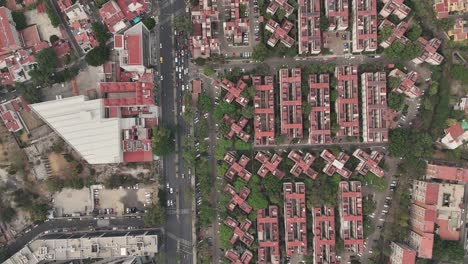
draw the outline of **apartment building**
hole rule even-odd
[[[294,24],[290,21],[286,19],[282,20],[281,26],[279,23],[272,19],[270,19],[265,26],[265,29],[272,33],[270,37],[267,42],[268,45],[274,48],[279,41],[284,45],[289,48],[290,48],[295,44],[295,40],[290,36],[288,35],[294,26]]]
[[[337,98],[335,107],[337,115],[337,121],[340,128],[336,136],[340,138],[353,137],[359,137],[359,123],[358,88],[358,75],[357,77],[358,68],[355,66],[340,66],[336,67],[335,74],[337,81]]]
[[[191,18],[193,30],[189,40],[191,53],[193,59],[200,58],[208,58],[212,55],[220,54],[220,46],[219,39],[215,37],[213,24],[217,24],[219,13],[216,4],[211,0],[198,0],[198,5],[191,8]]]
[[[262,78],[261,76],[253,76],[252,79],[252,83],[255,88],[254,105],[254,145],[270,145],[274,144],[275,134],[275,126],[274,103],[274,97],[273,76],[266,76]]]
[[[450,13],[464,13],[468,12],[468,0],[434,0],[434,7],[438,19],[446,18],[448,17]]]
[[[392,91],[397,93],[399,94],[403,94],[410,98],[414,98],[419,97],[422,93],[421,89],[415,85],[419,78],[419,73],[415,71],[411,71],[407,74],[398,69],[395,69],[390,72],[388,76],[391,77],[399,78],[401,81],[399,85],[392,90]]]
[[[22,44],[20,40],[20,36],[17,30],[16,31],[15,23],[12,16],[11,11],[7,8],[2,6],[0,9],[0,31],[2,35],[0,39],[0,55],[4,55],[14,51],[22,48]]]
[[[280,104],[281,134],[286,136],[288,139],[303,138],[302,106],[301,89],[301,68],[293,68],[291,69],[280,69],[279,73],[280,91]]]
[[[227,114],[223,115],[223,119],[227,125],[229,129],[229,131],[228,132],[224,134],[224,137],[229,140],[231,140],[234,136],[235,135],[240,139],[245,142],[249,141],[250,135],[250,134],[245,131],[244,130],[244,129],[248,122],[248,119],[243,116],[242,115],[238,121],[237,121],[233,118],[232,118]]]
[[[388,142],[388,134],[389,127],[388,116],[386,80],[386,72],[375,72],[377,73],[366,72],[361,75],[362,108],[362,132],[363,142],[375,143],[380,142]]]
[[[437,53],[438,48],[442,45],[442,41],[436,38],[434,38],[428,41],[422,37],[419,37],[417,41],[421,47],[422,51],[421,55],[412,60],[412,62],[416,64],[420,64],[424,62],[426,62],[432,65],[440,65],[444,58],[441,54]]]
[[[349,25],[349,4],[348,0],[325,0],[325,13],[329,20],[329,30],[346,30]]]
[[[327,150],[323,150],[319,157],[321,157],[325,160],[326,164],[323,170],[323,172],[329,176],[333,176],[336,173],[346,179],[350,177],[352,173],[349,169],[345,167],[346,162],[349,160],[350,156],[343,152],[340,153],[337,157]]]
[[[232,249],[230,249],[226,251],[225,256],[227,258],[230,260],[232,264],[249,264],[253,258],[253,254],[251,251],[247,250],[246,249],[242,255],[239,254],[239,253]]]
[[[228,216],[224,223],[225,224],[232,229],[233,229],[233,234],[231,238],[230,239],[230,243],[234,245],[237,241],[239,241],[249,247],[251,246],[254,240],[254,237],[249,233],[248,232],[251,226],[252,226],[252,222],[248,219],[247,219],[241,224],[237,221],[231,217]]]
[[[276,13],[278,9],[283,9],[285,12],[285,16],[288,17],[294,12],[294,7],[289,4],[288,1],[289,0],[271,0],[268,5],[266,11],[267,13],[272,15],[272,16]]]
[[[311,106],[311,111],[309,117],[310,124],[309,133],[309,144],[318,144],[322,145],[331,143],[330,97],[330,78],[328,74],[322,74],[318,75],[314,74],[309,76],[309,88],[310,90],[308,100]]]
[[[249,32],[250,26],[250,22],[248,17],[244,17],[244,14],[240,14],[240,9],[241,5],[249,6],[249,0],[230,0],[226,2],[229,6],[225,10],[229,10],[229,19],[223,22],[224,34],[228,42],[238,45],[243,43],[243,38],[244,34]]]
[[[259,169],[257,173],[262,178],[266,177],[268,173],[270,173],[280,179],[282,179],[285,175],[285,173],[281,170],[277,168],[282,160],[281,156],[276,153],[275,152],[271,158],[266,154],[260,151],[256,154],[255,158],[257,161],[261,163],[261,167]]]
[[[295,183],[283,183],[284,201],[284,216],[285,236],[286,256],[289,258],[295,255],[308,255],[307,238],[307,220],[306,215],[305,192],[306,191],[305,184],[301,182],[297,182]]]
[[[377,0],[353,0],[353,26],[352,49],[353,53],[368,52],[376,51],[378,46],[377,39]]]
[[[360,160],[360,162],[356,168],[356,171],[364,176],[368,174],[369,171],[379,177],[384,177],[385,173],[383,169],[379,166],[379,162],[384,158],[384,154],[380,152],[376,151],[372,151],[370,155],[360,149],[357,149],[353,152],[353,156]]]
[[[243,154],[237,162],[234,153],[227,152],[224,157],[224,161],[230,165],[224,176],[229,180],[231,181],[233,180],[235,176],[237,176],[244,180],[246,182],[248,182],[252,176],[252,173],[250,172],[245,168],[248,163],[251,160],[246,156],[244,155]]]
[[[464,168],[460,167],[443,165],[433,164],[427,164],[426,171],[426,176],[425,174],[426,179],[434,179],[457,183],[468,183],[468,168]]]
[[[311,168],[311,166],[315,160],[315,157],[311,154],[307,152],[304,156],[293,150],[288,154],[288,158],[294,162],[294,164],[290,171],[290,173],[296,177],[298,177],[302,174],[304,174],[308,177],[314,180],[318,175],[318,174],[315,170]]]
[[[138,23],[132,27],[121,34],[114,34],[114,49],[118,52],[119,58],[120,67],[127,71],[134,72],[144,73],[150,65],[151,55],[150,49],[151,45],[150,36],[150,32],[143,23]]]
[[[396,242],[391,242],[391,245],[390,245],[392,252],[390,256],[390,264],[415,264],[416,262],[416,252],[410,247],[404,244]]]
[[[341,262],[337,259],[337,255],[335,243],[335,219],[334,208],[329,208],[325,206],[323,207],[319,207],[313,208],[312,215],[312,225],[314,237],[313,240],[313,250],[314,248],[313,263],[316,264],[338,264]]]
[[[386,48],[393,44],[396,41],[398,41],[404,45],[406,45],[410,40],[405,36],[404,35],[408,29],[409,28],[409,24],[408,23],[403,21],[401,22],[396,26],[391,22],[385,18],[379,26],[379,30],[381,30],[386,26],[390,26],[393,30],[393,31],[389,38],[385,40],[384,40],[379,44],[384,48]]]
[[[125,16],[122,11],[118,4],[113,0],[112,0],[103,4],[101,8],[99,9],[99,13],[105,24],[111,33],[115,33],[125,28],[126,26],[125,20]]]
[[[221,82],[217,80],[214,83],[216,87],[220,87],[228,92],[225,94],[224,101],[228,102],[226,103],[231,103],[235,101],[244,107],[248,104],[249,100],[249,99],[241,95],[242,91],[247,88],[247,84],[241,79],[235,84],[227,79],[223,79]]]
[[[353,181],[349,182],[340,182],[339,187],[339,203],[340,225],[340,237],[343,239],[345,251],[348,252],[358,254],[363,253],[364,249],[363,219],[362,212],[363,214],[362,201],[361,182],[357,181]]]
[[[322,43],[320,25],[320,12],[321,6],[320,4],[321,0],[302,0],[298,2],[299,6],[298,11],[298,54],[316,54],[320,53]]]
[[[234,187],[229,184],[227,184],[224,190],[225,192],[231,196],[231,200],[229,204],[227,205],[227,209],[232,212],[237,207],[239,207],[244,213],[249,214],[252,210],[252,208],[250,204],[246,201],[250,193],[250,189],[245,186],[243,187],[239,193],[237,193]]]
[[[396,15],[400,20],[401,20],[408,16],[411,11],[411,8],[410,8],[404,4],[404,0],[381,0],[384,2],[384,6],[381,10],[379,14],[380,15],[385,18],[386,18],[392,14]]]
[[[446,148],[449,149],[455,149],[461,146],[467,142],[468,142],[468,122],[464,121],[460,121],[462,122],[458,122],[451,126],[445,129],[444,130],[445,135],[437,141]]]
[[[456,42],[460,41],[464,41],[468,39],[468,20],[461,18],[457,18],[455,22],[455,24],[452,29],[447,32],[447,33],[451,39]]]
[[[259,209],[257,212],[257,236],[259,245],[258,246],[258,258],[257,260],[259,264],[280,264],[279,232],[278,219],[278,207],[274,205],[270,205],[267,209]]]

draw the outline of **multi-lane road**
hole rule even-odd
[[[163,126],[170,128],[175,132],[175,144],[176,148],[174,153],[163,157],[163,171],[165,182],[173,189],[173,193],[167,192],[167,200],[173,200],[174,205],[168,210],[167,217],[167,222],[165,227],[166,235],[165,247],[166,263],[192,263],[194,258],[193,254],[192,219],[192,182],[184,166],[182,158],[182,144],[181,140],[187,133],[187,129],[180,115],[181,111],[181,97],[183,80],[175,81],[180,78],[176,72],[175,55],[180,53],[180,49],[176,43],[176,38],[182,38],[176,34],[171,22],[177,17],[185,14],[185,2],[182,0],[160,1],[159,31],[156,42],[160,43],[158,52],[159,72],[155,77],[155,83],[160,82],[161,104],[161,121]],[[187,64],[187,60],[183,61]]]

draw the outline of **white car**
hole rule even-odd
[[[173,195],[173,188],[171,188],[169,190],[171,195],[172,193]]]
[[[160,43],[160,49],[162,49],[162,43]]]

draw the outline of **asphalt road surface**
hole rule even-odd
[[[163,171],[166,183],[173,189],[173,193],[167,192],[167,199],[172,200],[174,205],[167,215],[165,249],[166,263],[192,263],[192,243],[192,218],[191,211],[192,205],[191,184],[187,171],[185,170],[182,158],[182,148],[181,139],[185,135],[187,130],[180,116],[181,106],[179,103],[181,98],[181,84],[187,85],[183,80],[178,80],[178,73],[176,77],[174,55],[175,51],[180,49],[173,43],[176,37],[171,22],[176,17],[182,15],[185,10],[185,2],[182,0],[175,0],[160,3],[160,32],[159,30],[160,54],[162,61],[159,67],[160,75],[162,76],[161,85],[161,118],[162,124],[166,127],[172,128],[175,132],[176,153],[163,157]],[[179,213],[182,211],[189,211],[189,213]],[[186,177],[181,177],[183,173]]]

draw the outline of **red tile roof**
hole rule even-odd
[[[141,65],[142,63],[142,36],[140,35],[127,35],[126,37],[128,56],[128,65]]]
[[[288,182],[289,183],[283,183],[284,203],[284,219],[285,235],[284,237],[286,249],[286,256],[290,257],[295,254],[304,255],[308,255],[307,236],[307,229],[306,202],[305,196],[306,192],[305,184],[301,182],[292,183]]]
[[[114,47],[117,48],[123,48],[124,46],[124,36],[120,34],[115,34],[114,37]]]
[[[11,15],[10,10],[4,7],[0,7],[0,55],[5,54],[17,49],[21,48],[19,40],[15,40],[14,34],[18,32],[15,29],[13,20],[8,19]]]
[[[230,165],[224,176],[228,179],[232,181],[236,175],[238,176],[245,181],[248,182],[252,176],[252,173],[250,172],[245,168],[248,163],[250,160],[247,156],[243,155],[240,157],[239,161],[236,161],[236,157],[232,153],[228,152],[224,157],[224,161]]]
[[[312,179],[315,179],[318,175],[318,174],[313,168],[312,170],[311,166],[316,158],[312,155],[313,154],[307,153],[303,156],[298,153],[294,151],[292,151],[288,154],[288,158],[294,162],[295,163],[293,167],[291,168],[290,173],[296,177],[299,177],[301,173],[303,173],[307,176]]]
[[[118,5],[122,11],[122,12],[125,16],[125,18],[129,21],[146,11],[150,11],[148,9],[150,4],[149,1],[143,0],[116,0]]]
[[[282,170],[278,169],[279,164],[282,160],[282,159],[278,154],[274,153],[271,159],[264,153],[260,151],[256,154],[255,158],[257,161],[261,163],[261,167],[259,169],[257,173],[262,178],[266,177],[268,173],[270,173],[280,179],[282,179],[285,175],[285,174]]]
[[[125,18],[125,17],[121,10],[114,0],[112,0],[107,2],[99,9],[99,13],[102,18],[110,31],[115,34],[115,31],[113,27]]]
[[[428,164],[426,170],[426,177],[430,179],[432,178],[437,179],[449,181],[455,181],[459,182],[468,183],[468,168],[455,167],[447,166],[442,165]]]
[[[126,106],[149,105],[153,105],[153,83],[137,82],[104,82],[100,83],[100,92],[104,98],[104,106]]]
[[[273,205],[269,205],[268,209],[259,209],[257,212],[257,236],[259,245],[258,248],[258,264],[279,263],[280,259],[279,238],[278,211],[278,207]]]
[[[267,145],[274,144],[275,132],[274,96],[273,76],[264,76],[263,78],[260,76],[253,76],[252,79],[252,83],[256,90],[254,98],[254,108],[255,106],[254,115],[255,113],[254,119],[255,141],[253,142],[257,145]]]
[[[248,119],[243,116],[240,117],[239,121],[235,122],[237,121],[229,116],[229,115],[225,114],[223,118],[230,130],[223,136],[228,139],[232,139],[234,135],[235,135],[243,141],[248,142],[250,135],[242,129],[247,125],[248,121]]]

